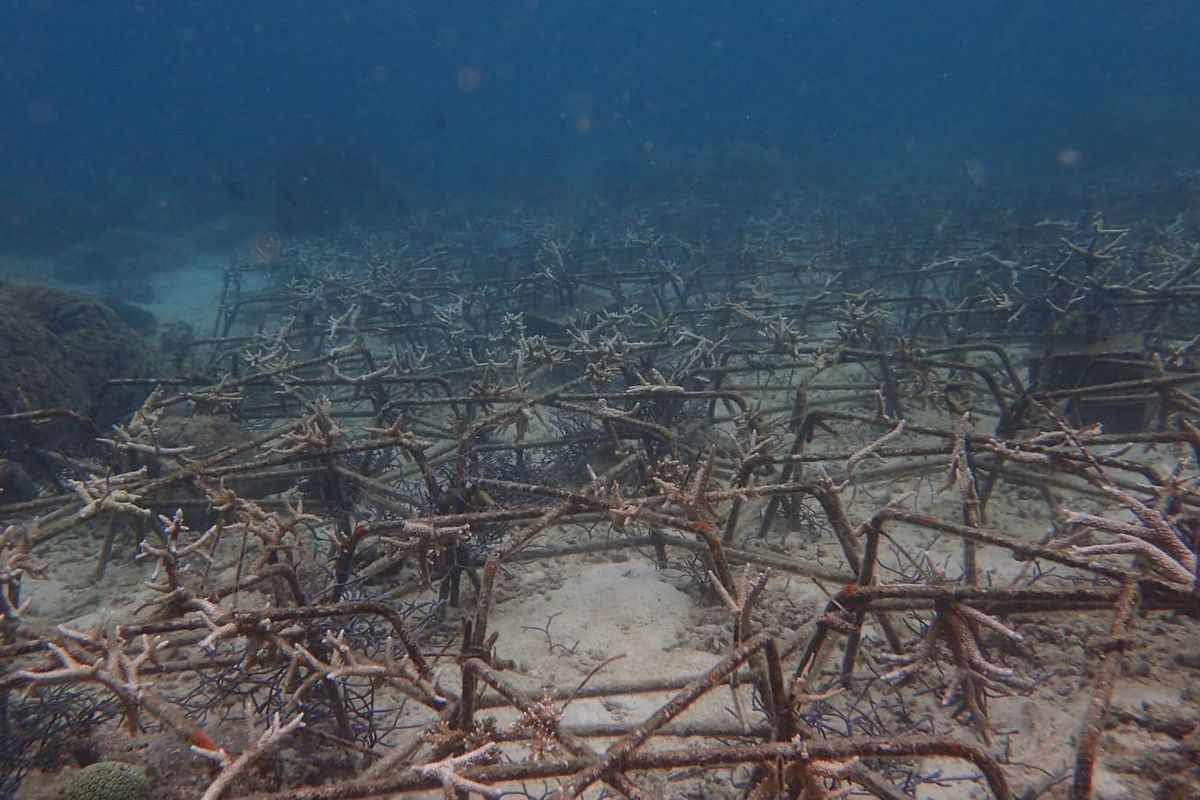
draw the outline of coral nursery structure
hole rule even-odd
[[[40,493],[2,506],[0,727],[8,792],[27,774],[107,757],[144,766],[163,796],[305,800],[406,796],[835,798],[840,797],[1091,797],[1127,785],[1165,797],[1194,796],[1199,740],[1195,680],[1200,432],[1200,267],[1195,232],[1168,219],[1034,220],[986,210],[947,216],[927,197],[921,203],[797,204],[742,222],[694,205],[602,220],[419,218],[387,239],[358,234],[286,241],[269,264],[231,263],[211,336],[186,342],[179,374],[111,381],[104,392],[140,387],[146,401],[128,419],[68,453],[38,444],[39,425],[69,412],[55,408],[16,409],[0,425]],[[49,613],[40,594],[72,582],[104,586],[106,611],[79,625]]]

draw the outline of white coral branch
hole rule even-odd
[[[500,797],[503,790],[472,781],[458,774],[456,770],[465,766],[470,766],[490,758],[500,749],[496,743],[490,741],[488,744],[458,756],[454,756],[429,764],[413,767],[414,771],[423,776],[436,778],[440,780],[444,788],[476,793],[485,797]]]
[[[222,763],[223,769],[209,786],[200,800],[218,800],[235,778],[267,749],[283,738],[303,725],[303,714],[299,713],[285,724],[281,724],[280,714],[276,713],[270,725],[257,741],[236,759],[230,760],[228,753],[221,748],[216,751],[200,748],[193,748],[194,752]]]

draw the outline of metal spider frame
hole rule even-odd
[[[576,230],[551,220],[497,219],[529,243],[499,255],[479,246],[457,220],[441,220],[437,239],[288,241],[274,264],[232,263],[211,338],[194,342],[190,376],[163,376],[133,425],[98,443],[89,473],[34,501],[3,506],[4,658],[0,693],[77,683],[112,693],[133,727],[156,726],[222,763],[219,794],[250,758],[288,738],[302,724],[371,758],[362,777],[319,788],[281,787],[272,800],[386,796],[441,788],[448,796],[518,791],[530,782],[551,781],[558,797],[580,797],[598,782],[620,797],[650,796],[662,770],[728,770],[741,797],[820,798],[848,784],[881,798],[907,797],[923,779],[923,758],[959,759],[995,798],[1014,797],[1011,767],[993,747],[986,703],[995,692],[1032,689],[1019,675],[1019,622],[1052,614],[1112,614],[1072,771],[1072,796],[1088,797],[1105,711],[1134,614],[1195,607],[1196,457],[1200,452],[1195,245],[1169,226],[1107,227],[1101,219],[1051,238],[1043,227],[951,239],[909,237],[898,251],[888,241],[894,229],[860,222],[852,240],[806,208],[743,228],[630,218]],[[731,616],[731,646],[704,674],[550,688],[537,700],[505,675],[505,642],[488,634],[497,585],[518,562],[649,546],[660,564],[674,551],[695,555]],[[95,519],[141,531],[152,514],[162,514],[161,535],[141,552],[160,566],[158,622],[131,621],[104,632],[25,633],[19,587],[40,547]],[[1145,333],[1133,379],[1049,388],[1044,371],[1024,378],[1012,353],[1037,341],[1046,355],[1097,345],[1113,321]],[[183,454],[153,435],[160,413],[183,400],[241,421],[251,438],[235,451]],[[915,532],[960,540],[958,573],[891,582],[880,578],[883,543]],[[1018,486],[1041,486],[1068,537],[1044,541],[988,527],[989,499]],[[811,621],[765,625],[755,604],[774,573],[828,589],[828,607]],[[658,693],[660,708],[638,722],[567,726],[556,703]],[[237,715],[246,696],[268,730],[236,760],[198,731],[213,716]],[[941,471],[954,519],[868,498],[894,484]],[[1070,418],[1070,401],[1144,403],[1146,427],[1107,435]],[[681,721],[685,711],[731,685],[749,693],[742,725]],[[780,512],[832,545],[840,563],[819,563],[763,545],[794,545]],[[456,578],[466,566],[481,571],[457,638],[430,613],[459,595]],[[1000,548],[1028,565],[1011,585],[991,586],[978,566],[978,548]],[[207,532],[169,521],[182,486],[216,517]],[[956,728],[921,699],[931,687],[950,691],[972,724]],[[1109,500],[1108,523],[1063,514],[1063,497]],[[303,495],[244,496],[236,489],[267,478],[292,480]],[[1165,476],[1137,456],[1146,447],[1174,449],[1179,469]],[[221,585],[197,564],[228,559],[234,541],[238,580]],[[556,545],[556,533],[573,522],[604,532],[583,545]],[[66,414],[49,408],[0,417],[0,425],[25,426]],[[270,597],[270,611],[238,611],[228,601],[252,590]],[[467,486],[489,499],[438,506],[439,497]],[[532,740],[554,760],[524,755],[513,743]],[[918,407],[943,415],[936,425],[907,418]],[[190,692],[160,681],[190,675]],[[499,728],[500,712],[522,724]]]

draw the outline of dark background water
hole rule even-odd
[[[52,193],[88,195],[90,207],[66,215],[83,227],[111,195],[114,220],[139,205],[130,195],[156,196],[164,218],[201,217],[226,204],[284,217],[296,205],[300,231],[334,206],[366,205],[383,216],[451,205],[628,204],[699,190],[743,199],[765,191],[962,179],[1009,187],[1070,172],[1161,164],[1194,169],[1200,140],[1200,4],[1190,0],[855,1],[442,0],[426,2],[303,0],[105,0],[5,0],[0,6],[0,198],[6,210],[0,236],[37,238],[40,203]]]

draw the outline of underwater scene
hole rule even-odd
[[[920,0],[439,0],[5,0],[0,3],[0,800],[692,799],[697,800],[1195,800],[1200,792],[1200,4],[1183,0]]]

